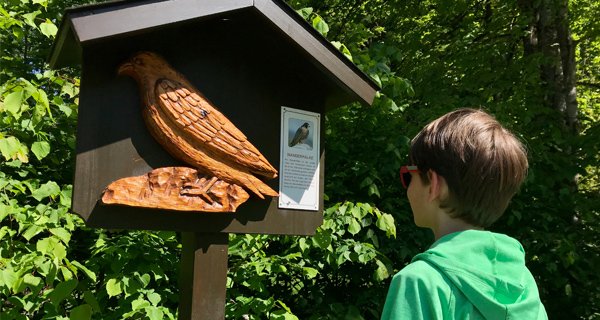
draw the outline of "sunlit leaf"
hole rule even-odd
[[[306,20],[308,20],[310,16],[313,12],[313,8],[309,7],[305,7],[307,8],[302,8],[298,10],[295,10]]]
[[[41,186],[33,192],[32,191],[32,195],[36,200],[40,201],[45,198],[48,197],[54,197],[60,194],[60,188],[57,183],[53,181],[49,181]]]
[[[146,312],[146,316],[151,320],[163,320],[164,318],[164,314],[162,310],[158,308],[154,307],[149,307],[145,309]]]
[[[46,21],[40,24],[39,27],[41,32],[47,37],[51,38],[55,37],[56,33],[57,33],[58,29],[55,24],[50,21],[51,20],[46,20]]]
[[[23,232],[22,236],[28,241],[30,240],[35,236],[45,230],[41,226],[35,225],[31,225]]]
[[[21,15],[23,17],[25,22],[30,26],[34,28],[37,28],[37,26],[35,22],[35,18],[40,14],[41,14],[41,11],[37,10],[37,11]]]
[[[326,36],[329,30],[329,26],[327,24],[320,16],[317,15],[313,18],[312,23],[313,27],[320,33],[325,36]]]
[[[116,296],[122,293],[121,284],[121,282],[116,279],[112,278],[114,279],[109,279],[107,283],[106,284],[106,290],[110,298],[111,297]]]
[[[317,276],[318,272],[319,273],[317,269],[312,268],[308,267],[303,267],[302,269],[304,274],[308,277],[307,278],[311,279]]]
[[[361,231],[361,226],[360,224],[356,219],[352,218],[349,224],[348,228],[348,232],[349,232],[354,235]]]
[[[144,299],[140,296],[138,299],[134,300],[131,302],[132,310],[138,310],[151,306],[150,302]]]
[[[11,268],[6,268],[8,269],[0,270],[0,284],[4,284],[5,287],[11,288],[13,287],[18,278],[18,276],[16,272]]]
[[[153,292],[154,293],[150,293],[147,295],[148,299],[152,304],[152,305],[157,306],[158,304],[161,300],[161,296],[157,293]]]
[[[70,232],[63,228],[52,228],[48,230],[50,231],[50,233],[56,236],[60,239],[66,244],[68,244],[70,240],[71,234]]]
[[[26,155],[27,151],[26,147],[22,145],[18,139],[14,137],[8,137],[4,138],[0,138],[0,152],[5,159],[6,160],[12,160],[17,158],[23,162],[27,162],[27,158]]]
[[[376,260],[377,268],[374,275],[376,281],[382,281],[388,278],[389,278],[390,275],[387,268],[384,263],[379,260]]]
[[[20,117],[20,113],[21,107],[24,101],[24,94],[23,90],[18,90],[7,95],[4,99],[3,105],[3,109],[11,113],[14,117],[18,119]]]
[[[396,229],[394,219],[392,215],[386,213],[384,214],[383,214],[378,218],[376,222],[376,226],[380,229],[386,232],[386,234],[389,238],[391,236],[396,237]]]
[[[31,150],[34,154],[38,160],[40,160],[46,157],[50,152],[50,145],[48,142],[44,141],[37,141],[32,144],[31,149]]]
[[[149,274],[141,274],[143,275],[139,275],[136,277],[138,281],[139,281],[143,288],[147,287],[150,282],[151,278]]]
[[[96,280],[96,274],[85,266],[79,262],[74,260],[69,261],[76,267],[80,270],[84,272],[91,280],[95,282]]]

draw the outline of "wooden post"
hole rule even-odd
[[[179,320],[209,320],[215,319],[223,320],[225,315],[226,279],[227,271],[228,241],[228,233],[205,233],[183,232],[182,237],[182,251],[180,281],[180,289]]]

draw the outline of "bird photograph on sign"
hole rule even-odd
[[[191,166],[158,168],[142,176],[119,179],[108,186],[102,197],[103,203],[187,211],[232,212],[250,197],[247,191],[264,200],[265,196],[275,197],[279,194],[259,178],[272,179],[277,177],[278,172],[261,153],[233,123],[227,118],[191,83],[171,66],[164,58],[153,52],[139,52],[119,66],[118,73],[134,78],[138,84],[142,105],[142,116],[147,128],[154,139],[173,157]],[[300,137],[298,143],[307,139]]]
[[[289,133],[290,140],[288,145],[290,146],[288,147],[310,150],[312,149],[312,136],[309,140],[311,124],[300,119],[290,118],[289,120],[290,122],[288,127],[291,131]],[[298,122],[303,124],[298,126]],[[293,129],[297,128],[294,133]]]

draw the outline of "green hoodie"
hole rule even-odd
[[[523,248],[518,241],[508,236],[487,231],[467,230],[443,236],[426,251],[415,256],[410,264],[394,276],[389,289],[381,319],[501,319],[522,319],[527,320],[548,319],[544,307],[540,300],[535,280],[525,265]]]

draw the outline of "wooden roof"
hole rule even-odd
[[[217,17],[226,18],[230,14],[251,16],[251,19],[260,19],[268,22],[273,33],[288,38],[287,43],[295,44],[293,49],[301,52],[303,57],[307,58],[321,70],[322,74],[345,92],[346,97],[336,104],[358,101],[371,105],[378,87],[376,83],[360,70],[288,5],[280,0],[127,0],[102,3],[68,9],[62,22],[53,47],[49,61],[52,68],[76,65],[82,62],[82,50],[86,45],[114,39],[120,39],[175,25],[189,23],[199,23]]]

